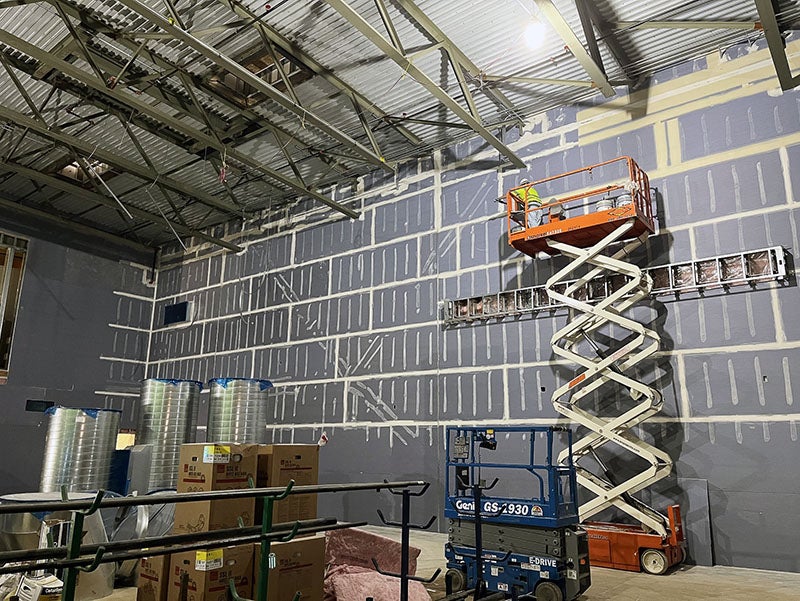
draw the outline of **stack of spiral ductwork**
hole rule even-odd
[[[44,463],[41,476],[40,489],[44,492],[58,492],[64,484],[71,491],[92,491],[108,488],[112,457],[115,450],[121,411],[108,409],[82,409],[63,407],[53,407],[47,411],[50,417],[47,434]]]
[[[151,445],[151,467],[148,490],[171,489],[176,487],[178,478],[180,449],[182,444],[194,442],[195,438],[202,383],[190,380],[149,379],[142,381],[139,411],[139,423],[137,431],[137,444]]]
[[[210,381],[209,416],[207,438],[208,442],[252,443],[256,444],[265,442],[267,414],[267,390],[273,386],[268,380],[236,378],[218,378]]]

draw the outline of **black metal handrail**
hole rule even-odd
[[[286,494],[286,486],[273,487],[167,494],[159,494],[131,497],[98,498],[61,501],[32,502],[0,504],[0,515],[18,513],[46,513],[58,511],[76,511],[176,503],[229,499],[276,497]],[[305,485],[295,486],[289,491],[289,495],[344,492],[362,490],[380,490],[388,488],[407,488],[427,485],[424,481],[387,482],[366,483]],[[99,491],[98,496],[105,492]]]
[[[70,559],[35,561],[13,565],[0,566],[0,575],[41,570],[60,570],[70,568],[78,568],[95,567],[100,564],[150,557],[168,555],[177,552],[210,549],[233,546],[265,540],[272,542],[278,542],[286,536],[286,531],[265,534],[259,533],[222,539],[214,539],[209,537],[209,533],[198,533],[191,535],[195,537],[195,541],[190,544],[153,547],[114,553],[105,553],[105,545],[101,545],[95,552],[87,556]],[[332,525],[324,525],[308,528],[301,528],[295,533],[300,536],[333,530],[364,526],[367,522],[338,522]]]

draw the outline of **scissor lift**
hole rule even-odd
[[[566,427],[504,426],[494,428],[480,427],[447,427],[445,515],[448,519],[448,542],[445,549],[448,569],[448,594],[469,590],[475,599],[494,597],[529,598],[532,593],[538,601],[574,601],[590,586],[587,534],[578,524],[576,471],[569,458],[573,432]],[[560,436],[564,441],[565,457],[563,465],[558,464],[556,454]]]
[[[578,482],[592,497],[579,507],[579,516],[588,533],[591,565],[661,574],[684,558],[684,542],[679,506],[670,506],[667,517],[632,496],[667,476],[673,469],[670,455],[637,437],[631,430],[662,409],[661,393],[630,376],[634,367],[659,349],[660,335],[627,316],[626,312],[651,293],[652,281],[649,275],[625,259],[655,231],[648,177],[629,156],[530,183],[544,199],[544,189],[569,189],[568,181],[592,182],[593,176],[614,173],[611,183],[562,194],[538,206],[519,207],[517,188],[509,191],[507,198],[510,245],[532,257],[560,254],[572,260],[549,279],[544,287],[552,302],[568,307],[571,313],[566,325],[554,333],[550,343],[556,355],[578,365],[578,374],[553,392],[553,404],[561,414],[589,431],[572,446]],[[588,408],[592,393],[611,381],[629,392],[630,401],[617,416],[598,415]],[[607,444],[638,457],[643,468],[619,478],[610,472],[596,452]],[[587,302],[586,288],[590,280],[599,276],[621,279],[622,283],[598,303]],[[585,522],[589,518],[613,506],[635,519],[636,525]],[[605,337],[612,331],[617,341],[602,351],[595,338],[601,331]],[[541,225],[525,228],[531,210],[540,210]],[[560,462],[571,461],[567,450],[558,457]],[[525,220],[520,219],[519,210],[525,211]]]

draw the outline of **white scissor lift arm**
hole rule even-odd
[[[573,443],[573,458],[577,467],[577,482],[594,495],[578,508],[582,522],[613,505],[662,537],[666,537],[668,525],[665,516],[630,496],[668,476],[672,467],[672,461],[668,454],[637,437],[631,430],[662,409],[662,397],[658,391],[626,374],[658,350],[660,343],[659,334],[623,314],[651,293],[652,279],[637,266],[622,259],[643,243],[645,236],[630,240],[610,256],[602,253],[629,234],[633,224],[632,220],[617,228],[593,246],[582,248],[548,239],[549,246],[572,260],[547,281],[545,288],[550,298],[569,307],[571,316],[566,325],[553,334],[551,344],[555,354],[578,365],[581,369],[577,375],[554,391],[552,399],[557,412],[590,431]],[[607,474],[597,474],[581,465],[581,459],[590,456],[605,470],[595,451],[609,442],[646,461],[649,467],[620,481],[611,481]],[[613,381],[629,391],[635,405],[614,418],[596,416],[581,406],[581,401],[609,381]],[[579,343],[591,339],[593,332],[611,324],[631,335],[622,337],[627,342],[606,357],[599,353],[594,358],[578,351]],[[617,274],[626,277],[627,282],[599,303],[591,304],[578,298],[577,292],[594,277]],[[571,282],[559,292],[559,284]],[[568,456],[563,452],[559,459],[564,462]],[[584,271],[583,275],[575,279],[575,273]]]
[[[662,409],[662,394],[636,378],[637,367],[660,349],[660,335],[629,316],[636,305],[651,294],[653,282],[651,275],[630,261],[628,256],[655,231],[649,179],[631,157],[622,157],[523,185],[544,198],[561,190],[561,196],[550,198],[540,208],[525,208],[542,212],[540,225],[514,228],[513,189],[507,195],[509,244],[532,258],[559,253],[571,261],[549,278],[544,287],[549,306],[569,308],[568,322],[551,337],[553,354],[577,366],[576,374],[552,393],[555,410],[580,427],[571,449],[577,480],[589,497],[579,506],[579,516],[588,533],[590,564],[600,566],[660,574],[683,559],[684,543],[679,506],[668,506],[667,517],[632,496],[671,474],[673,462],[668,454],[636,435],[636,428]],[[586,520],[613,506],[635,520],[635,524],[592,522]],[[593,401],[608,389],[606,383],[628,392],[630,398],[602,408]],[[612,473],[597,452],[604,446],[626,460],[622,473]],[[560,454],[559,462],[566,463],[570,457],[568,449]],[[604,295],[593,294],[599,282],[603,283]]]

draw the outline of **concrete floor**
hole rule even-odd
[[[585,601],[647,601],[662,599],[669,601],[700,600],[750,601],[764,599],[772,601],[798,601],[800,597],[800,574],[724,567],[683,566],[663,576],[656,576],[598,568],[592,569],[592,585],[580,600]],[[446,535],[426,532],[411,532],[411,544],[422,550],[418,562],[417,575],[430,576],[438,567],[444,568],[443,551]],[[103,601],[135,601],[136,589],[120,589]],[[366,527],[369,531],[399,540],[399,529],[380,527]],[[429,589],[433,600],[444,597],[444,580],[442,575]]]
[[[769,599],[773,601],[800,601],[800,574],[724,567],[683,566],[662,576],[656,576],[599,568],[592,568],[592,584],[581,599],[588,601],[648,601],[659,599],[671,601],[722,599],[729,601],[752,601],[756,599]],[[411,532],[411,544],[421,549],[417,572],[418,576],[429,576],[439,567],[444,567],[443,548],[447,538],[446,534]],[[399,531],[393,528],[377,527],[366,527],[369,531],[399,540]],[[433,599],[441,598],[444,594],[443,576],[431,586],[431,595]]]

